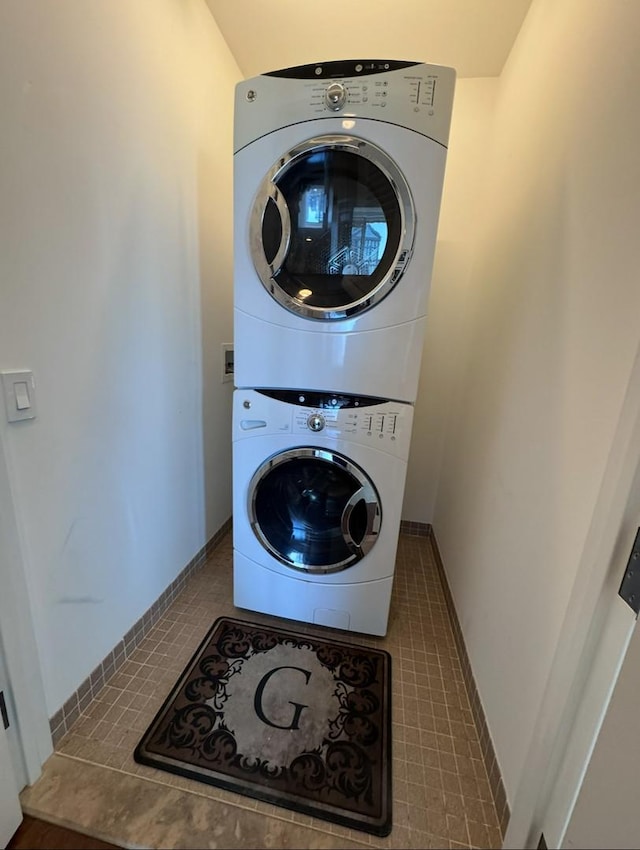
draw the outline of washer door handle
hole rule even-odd
[[[358,553],[362,557],[370,551],[376,541],[380,526],[380,511],[377,501],[367,500],[365,488],[361,487],[354,492],[346,504],[341,517],[341,530],[346,543],[351,550]],[[360,502],[364,502],[366,509],[366,527],[361,539],[356,542],[351,526],[353,511]]]

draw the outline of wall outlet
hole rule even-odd
[[[234,347],[232,343],[227,344],[223,342],[222,347],[222,382],[229,382],[233,380],[234,372]]]

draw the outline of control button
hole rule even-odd
[[[299,402],[303,403],[305,400],[305,396],[303,395],[299,395],[298,400]]]
[[[339,83],[332,83],[327,89],[325,93],[325,102],[328,108],[334,111],[338,111],[343,108],[346,102],[347,94],[346,90],[343,84]]]
[[[315,413],[310,415],[307,419],[307,425],[309,429],[315,432],[321,431],[325,426],[325,420],[323,416],[319,413]]]
[[[244,400],[243,403],[243,407],[246,409],[250,409],[251,407],[251,402],[248,400]]]
[[[357,64],[355,67],[356,72],[360,73],[363,69],[363,67],[361,64]]]

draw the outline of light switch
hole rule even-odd
[[[32,371],[22,371],[18,372],[1,372],[6,413],[8,421],[12,422],[35,418],[36,414],[35,405],[35,386]]]
[[[31,406],[26,382],[15,382],[14,386],[16,401],[16,406],[18,410],[22,411],[30,408]]]

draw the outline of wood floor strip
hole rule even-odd
[[[7,846],[7,850],[118,850],[117,846],[63,827],[25,815],[21,825]]]

